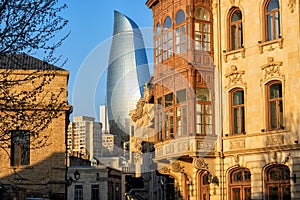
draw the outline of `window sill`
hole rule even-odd
[[[261,54],[265,51],[272,51],[277,48],[282,49],[283,47],[283,38],[277,38],[279,39],[275,39],[270,41],[261,42],[263,41],[258,41],[259,44],[258,45],[260,54]]]
[[[237,60],[239,57],[244,58],[245,58],[245,48],[243,47],[244,48],[240,48],[235,50],[231,50],[227,52],[226,50],[223,51],[224,61],[227,62],[228,62],[229,58],[231,60]]]

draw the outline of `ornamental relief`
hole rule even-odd
[[[167,174],[167,176],[170,172],[170,170],[167,166],[163,166],[163,167],[158,168],[158,172],[161,174]]]
[[[293,13],[295,8],[296,2],[296,0],[289,0],[288,6],[290,10],[291,13]]]
[[[203,158],[194,158],[193,161],[193,166],[198,169],[203,169],[207,170],[209,167],[208,165]]]
[[[227,82],[227,87],[225,88],[229,88],[233,86],[240,85],[244,86],[245,88],[246,83],[244,81],[244,77],[245,71],[239,70],[238,71],[237,66],[233,65],[231,67],[231,71],[229,73],[225,74],[225,78],[226,77],[228,81]]]
[[[271,136],[267,136],[266,145],[269,146],[282,145],[284,143],[283,136],[281,135],[275,135]]]
[[[261,67],[262,72],[263,70],[264,75],[263,79],[260,81],[264,81],[271,78],[283,78],[281,71],[282,62],[274,62],[274,58],[272,57],[268,57],[267,62],[268,63],[262,66]]]
[[[171,168],[173,172],[181,172],[184,167],[180,165],[180,162],[176,161],[171,163]]]
[[[241,140],[236,140],[230,141],[230,148],[229,146],[230,150],[235,150],[244,149],[245,147],[245,140],[243,139],[239,139]]]

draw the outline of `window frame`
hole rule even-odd
[[[269,3],[273,0],[266,0],[264,3],[263,9],[264,23],[263,21],[264,31],[264,41],[266,42],[274,40],[281,38],[281,25],[280,4],[278,0],[278,8],[270,11],[267,11],[267,10]],[[273,29],[274,30],[269,30],[268,21],[268,15],[271,15],[272,17],[272,25],[271,29]],[[276,23],[276,14],[278,14],[278,20]],[[271,34],[272,38],[269,38],[269,34]],[[277,30],[276,28],[277,26]]]
[[[230,91],[230,131],[231,135],[235,135],[244,134],[246,129],[245,128],[245,92],[243,88],[235,88]],[[243,103],[241,104],[234,105],[234,94],[242,91],[243,93]],[[241,131],[236,133],[235,130],[235,114],[234,110],[237,109],[238,109],[238,117],[237,115],[238,122],[237,126],[241,125]],[[242,120],[241,112],[243,108],[244,115]]]
[[[194,45],[194,50],[199,51],[212,52],[213,50],[213,32],[212,13],[206,7],[202,6],[197,6],[194,11],[195,13],[196,11],[196,9],[201,8],[205,9],[207,11],[209,18],[208,20],[202,19],[197,19],[196,15],[195,17],[194,15],[194,25],[193,23],[194,29],[193,33]],[[203,36],[205,35],[209,35],[209,41],[207,41]],[[206,31],[205,26],[209,25],[209,32]],[[196,29],[197,24],[199,24],[199,30]],[[198,35],[200,36],[199,39],[195,37]],[[197,43],[201,44],[200,45],[198,49],[197,45],[198,47]],[[209,45],[208,50],[207,48],[207,44]]]
[[[202,88],[198,87],[200,88],[196,88],[195,92],[197,92],[197,89],[207,89],[209,93],[209,100],[201,100],[197,99],[197,93],[195,96],[196,100],[195,114],[195,127],[196,135],[214,135],[214,129],[213,124],[214,126],[213,119],[213,107],[212,94],[209,88]],[[201,111],[199,112],[200,118],[199,116],[200,120],[199,123],[197,119],[198,113],[197,106],[198,104],[201,108]],[[211,124],[207,123],[207,121],[206,117],[209,116],[211,117]],[[211,133],[207,133],[207,126],[211,125]],[[207,113],[206,110],[206,106],[210,106],[210,112],[212,113]],[[201,132],[198,133],[198,126],[200,126]]]
[[[83,200],[83,186],[81,185],[75,185],[74,192],[74,200]]]
[[[172,18],[169,16],[167,16],[164,21],[164,26],[162,32],[162,46],[163,50],[162,55],[163,53],[162,60],[166,60],[170,58],[173,54],[173,29],[172,31],[173,23]],[[170,24],[169,27],[165,27],[168,19],[170,20]]]
[[[229,50],[237,50],[241,48],[243,48],[243,18],[242,11],[237,7],[233,7],[235,8],[232,8],[228,16],[229,16],[228,19],[229,40]],[[235,21],[232,20],[234,15],[236,12],[240,12],[241,18]],[[236,38],[233,38],[233,26],[235,26],[235,31],[234,29],[235,37]],[[239,25],[241,26],[241,30],[239,30]],[[235,43],[234,47],[233,45],[233,39]]]
[[[266,87],[266,97],[267,119],[267,129],[270,131],[284,129],[284,113],[283,90],[283,86],[282,81],[276,80],[275,80],[267,83],[265,87]],[[279,97],[271,99],[270,96],[270,90],[271,86],[275,85],[279,84],[280,84],[281,88],[281,97]],[[272,102],[275,102],[275,116],[270,116],[272,115],[270,107]],[[272,118],[275,118],[276,120],[276,126],[274,129],[272,126],[272,121],[271,123]],[[282,115],[281,113],[280,115],[280,107],[279,102],[281,102]],[[281,116],[281,121],[280,119]]]
[[[187,51],[187,47],[186,43],[187,43],[186,39],[187,31],[185,21],[185,12],[181,9],[177,11],[176,16],[174,31],[174,41],[175,43],[174,48],[174,52],[177,54],[179,54]],[[178,15],[183,13],[183,17],[184,17],[183,21],[178,21]]]
[[[290,200],[291,198],[291,196],[287,199],[288,198],[281,196],[284,195],[283,188],[284,187],[288,186],[289,190],[289,194],[291,190],[290,175],[290,170],[288,166],[281,164],[273,164],[275,165],[268,166],[265,170],[264,176],[265,180],[264,179],[265,189],[265,199],[268,200],[272,200],[272,198],[270,198],[270,186],[277,186],[278,188],[278,200]],[[275,169],[280,170],[281,173],[278,178],[280,178],[280,175],[284,175],[284,170],[286,170],[288,171],[288,175],[284,180],[284,177],[280,179],[274,180],[270,180],[270,172]]]
[[[156,29],[155,32],[155,60],[156,58],[155,62],[156,64],[161,63],[163,59],[162,58],[163,55],[162,51],[163,53],[162,44],[162,28],[160,23],[158,22],[155,28]]]
[[[25,166],[30,165],[30,132],[27,130],[12,130],[11,132],[10,130],[11,138],[11,156],[10,165],[13,166]]]
[[[233,189],[239,189],[240,193],[239,196],[241,197],[238,199],[245,199],[245,190],[246,188],[250,189],[250,200],[251,198],[251,173],[249,169],[247,168],[242,167],[238,167],[231,170],[230,171],[228,174],[228,181],[229,195],[229,199],[232,200],[233,200]],[[242,174],[242,180],[240,181],[233,182],[232,180],[235,172],[241,172]],[[246,179],[246,175],[245,174],[247,171],[250,175],[250,176],[249,180]]]

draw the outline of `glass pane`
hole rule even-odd
[[[282,180],[282,173],[280,168],[276,167],[272,169],[269,171],[269,180],[274,181]]]
[[[243,41],[242,38],[242,23],[239,23],[238,26],[238,47],[241,48],[242,46]]]
[[[169,29],[172,25],[172,21],[170,17],[168,16],[165,21],[164,24],[164,29]]]
[[[283,194],[283,198],[282,199],[286,200],[290,200],[291,198],[290,186],[288,185],[283,185],[282,188]]]
[[[233,130],[234,128],[233,133],[239,133],[239,125],[238,120],[239,122],[238,113],[239,109],[238,108],[234,108],[233,111],[233,119],[234,121]]]
[[[242,182],[243,181],[242,170],[238,170],[232,173],[232,183],[237,182]]]
[[[248,181],[247,182],[251,180],[251,174],[249,170],[245,170],[244,173],[244,181]]]
[[[165,107],[171,106],[173,103],[173,93],[172,93],[165,95]]]
[[[236,25],[231,25],[231,46],[232,50],[235,50],[236,48]]]
[[[238,92],[234,92],[233,97],[233,105],[237,105],[244,104],[244,92],[242,91],[236,91]]]
[[[269,113],[270,111],[270,117],[269,115],[270,119],[270,128],[273,129],[277,128],[277,124],[276,115],[277,117],[276,112],[276,101],[272,101],[271,103],[270,101]]]
[[[211,105],[205,105],[205,113],[208,114],[212,114],[211,109]]]
[[[240,197],[240,188],[232,188],[232,199],[235,200],[241,200]]]
[[[279,12],[276,12],[275,15],[275,29],[276,33],[275,31],[276,35],[276,38],[278,38],[280,34],[280,16]]]
[[[176,97],[177,103],[182,103],[186,101],[186,90],[184,89],[176,92]]]
[[[269,199],[275,200],[279,199],[279,193],[278,186],[269,186]]]
[[[185,21],[185,14],[183,10],[179,10],[177,13],[176,18],[176,24],[178,24]]]
[[[242,19],[242,16],[241,11],[237,10],[237,12],[236,10],[232,16],[231,22],[234,22]]]
[[[201,7],[197,7],[195,10],[194,16],[195,14],[195,19],[202,20],[204,20],[209,21],[210,17],[209,19],[209,13],[205,8]]]
[[[206,125],[206,134],[212,134],[212,125]]]
[[[267,12],[269,12],[273,10],[275,10],[279,8],[279,4],[278,0],[270,0],[270,1],[267,7]]]
[[[209,89],[205,88],[196,88],[196,100],[209,101],[211,100],[210,93]]]
[[[270,14],[268,14],[267,17],[267,34],[268,38],[266,39],[271,40],[275,39],[274,38],[273,31],[273,26],[272,22],[273,20],[273,16]]]
[[[282,96],[282,87],[281,83],[276,83],[278,84],[274,84],[270,86],[270,99],[279,98],[283,97]]]
[[[251,200],[251,187],[245,187],[244,190],[244,200]]]
[[[196,104],[196,110],[197,114],[200,113],[202,113],[202,105],[200,104]]]
[[[278,117],[279,126],[278,129],[279,127],[282,128],[283,126],[283,108],[282,101],[278,101],[278,114],[277,118]]]
[[[156,33],[157,35],[161,34],[161,27],[160,23],[158,23],[156,29]]]
[[[240,110],[240,125],[241,129],[240,132],[243,133],[245,132],[245,120],[244,111],[244,107],[241,107]]]

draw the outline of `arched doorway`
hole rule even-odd
[[[289,200],[291,199],[290,186],[290,171],[288,167],[284,165],[273,165],[269,167],[268,167],[265,172],[265,186],[266,192],[265,192],[267,200],[272,200],[276,199],[277,200]]]
[[[211,176],[209,172],[207,171],[202,171],[204,172],[200,172],[198,177],[199,183],[199,194],[200,200],[209,200],[210,198],[210,178]]]

